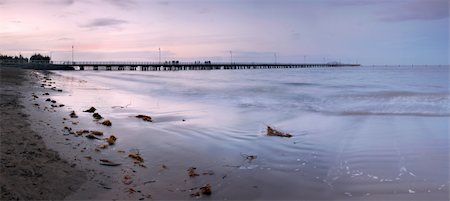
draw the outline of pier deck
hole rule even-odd
[[[207,62],[203,63],[195,62],[187,62],[181,63],[176,61],[172,62],[166,62],[162,63],[156,62],[118,62],[78,61],[71,62],[69,61],[53,61],[49,63],[46,63],[42,63],[38,62],[22,64],[4,63],[6,62],[0,63],[0,66],[6,66],[10,65],[15,66],[19,65],[27,68],[44,69],[51,69],[94,70],[119,71],[123,70],[140,71],[167,71],[190,70],[223,70],[246,69],[263,69],[286,68],[305,68],[328,67],[356,67],[361,65],[359,64],[324,63],[326,64],[314,63],[217,63]]]

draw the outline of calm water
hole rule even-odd
[[[118,136],[119,140],[113,149],[102,153],[111,158],[126,161],[126,157],[115,156],[115,150],[138,150],[146,160],[147,169],[134,174],[142,180],[156,180],[157,182],[136,187],[152,194],[155,199],[189,199],[189,192],[183,190],[209,183],[213,189],[212,199],[304,199],[433,200],[449,200],[449,122],[450,112],[449,67],[392,67],[380,68],[364,67],[359,68],[330,68],[220,71],[137,72],[126,71],[122,72],[57,72],[57,84],[68,92],[53,97],[76,111],[80,111],[93,106],[99,109],[100,113],[112,121],[114,126],[103,129]],[[293,138],[265,137],[266,124],[292,134]],[[185,170],[193,165],[201,172],[213,170],[214,174],[190,179]],[[155,120],[154,124],[138,121],[133,116],[140,113],[151,115]],[[245,155],[256,155],[256,160],[246,160]],[[160,167],[163,163],[169,169],[162,172]],[[83,117],[89,118],[87,114],[79,114]],[[99,199],[108,195],[98,195]]]

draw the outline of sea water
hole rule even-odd
[[[146,72],[138,71],[54,71],[59,76],[57,84],[67,92],[53,98],[85,116],[81,111],[93,106],[105,117],[113,121],[113,126],[105,131],[116,135],[119,139],[113,150],[137,150],[146,160],[147,170],[136,173],[143,180],[156,180],[150,185],[145,187],[154,197],[162,199],[189,199],[188,189],[209,183],[212,187],[214,199],[304,199],[449,200],[449,122],[450,112],[449,67],[414,66],[410,67],[360,67],[281,69]],[[215,174],[192,179],[188,177],[186,171],[190,167],[196,167],[199,172],[211,170]],[[267,126],[292,134],[292,138],[266,136]],[[135,118],[138,113],[152,116],[154,123],[148,123]],[[163,174],[160,168],[161,164],[169,168]],[[252,160],[246,156],[256,156]]]

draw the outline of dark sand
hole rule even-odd
[[[0,141],[0,172],[1,200],[48,200],[63,199],[70,194],[76,191],[86,180],[86,173],[78,169],[72,164],[60,158],[58,153],[47,148],[39,133],[30,128],[31,122],[27,113],[24,109],[24,104],[20,100],[27,92],[32,93],[31,83],[38,84],[31,77],[30,71],[13,68],[6,68],[2,67],[0,70]]]

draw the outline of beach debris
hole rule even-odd
[[[39,98],[37,95],[33,94],[32,96],[35,98]]]
[[[76,136],[80,136],[80,135],[89,133],[89,130],[80,130],[75,132]]]
[[[128,156],[131,158],[135,159],[136,161],[136,162],[140,163],[144,162],[144,159],[139,155],[141,154],[137,153],[130,152]]]
[[[87,136],[86,134],[86,138],[91,139],[95,139],[99,140],[99,138],[92,134],[88,134]]]
[[[240,155],[246,159],[244,160],[248,160],[250,163],[253,159],[254,160],[258,157],[255,155],[249,155],[240,153],[242,154]]]
[[[88,160],[92,160],[92,157],[90,156],[86,156],[83,158],[86,158]]]
[[[114,145],[116,140],[118,139],[113,135],[110,135],[107,139],[106,137],[106,141],[107,141],[109,145]]]
[[[155,180],[151,180],[143,182],[144,186],[146,184],[152,183],[155,183],[157,181]]]
[[[76,111],[71,111],[70,116],[72,118],[78,118],[78,117],[75,112]]]
[[[132,177],[128,175],[124,175],[122,179],[122,183],[126,185],[128,185],[132,183],[133,182]],[[135,192],[134,189],[133,192]]]
[[[288,138],[292,137],[292,135],[288,133],[281,132],[274,129],[269,126],[267,126],[267,135],[270,136],[288,137]]]
[[[113,125],[112,124],[110,120],[106,120],[102,122],[102,125],[109,126]]]
[[[188,172],[189,177],[195,177],[200,175],[198,174],[194,171],[198,168],[194,167],[191,167],[187,170]]]
[[[101,149],[106,149],[108,146],[108,144],[104,144],[96,146]]]
[[[84,112],[93,113],[97,110],[95,109],[97,108],[91,107],[87,110],[83,111]]]
[[[129,195],[134,194],[132,193],[138,192],[132,188],[129,188],[125,191],[128,192]]]
[[[92,116],[96,119],[98,120],[104,118],[98,113],[94,113]]]
[[[109,166],[117,166],[121,165],[120,163],[116,163],[106,159],[99,159],[100,163],[100,165]]]
[[[103,132],[99,131],[90,131],[91,134],[98,136],[103,136]]]
[[[138,115],[137,114],[136,118],[139,118],[145,121],[152,122],[152,118],[150,116],[146,115],[140,115],[142,114]]]
[[[202,175],[210,175],[210,176],[215,174],[212,170],[208,170],[204,172],[203,171]]]
[[[212,192],[210,184],[207,184],[205,185],[201,187],[200,187],[199,191],[196,192],[191,194],[191,196],[193,196],[197,197],[201,195],[211,195],[212,193]]]

